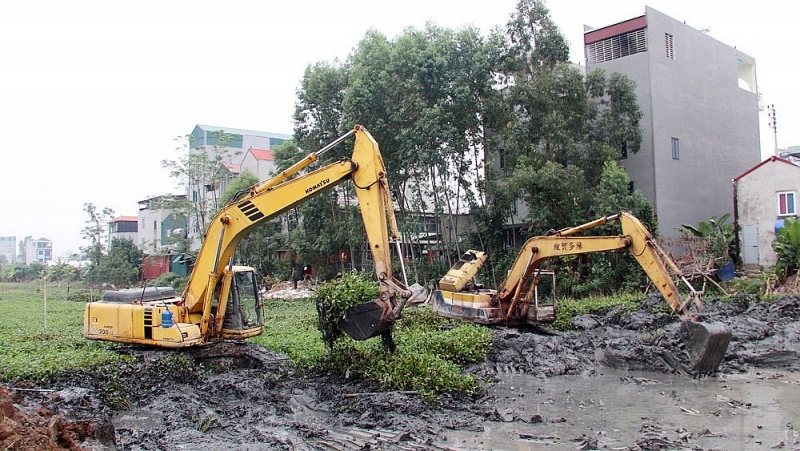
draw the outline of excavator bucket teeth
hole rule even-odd
[[[390,330],[393,322],[383,319],[385,316],[384,308],[377,302],[373,301],[354,306],[346,310],[345,316],[338,323],[339,327],[355,340],[364,340],[381,335]]]
[[[715,373],[725,354],[731,338],[731,331],[721,323],[709,323],[690,321],[684,321],[682,328],[685,344],[691,360],[693,375],[698,376],[705,376]]]

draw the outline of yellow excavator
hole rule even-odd
[[[550,235],[531,238],[522,247],[506,278],[496,290],[487,289],[476,283],[475,278],[488,256],[483,251],[468,250],[439,282],[439,289],[433,292],[433,309],[439,316],[461,319],[484,324],[507,325],[534,325],[556,321],[556,307],[554,299],[538,299],[537,290],[542,274],[541,264],[546,260],[555,257],[625,249],[629,250],[675,313],[680,317],[693,372],[698,375],[715,373],[723,358],[731,338],[731,331],[721,324],[700,322],[697,316],[689,311],[693,304],[698,312],[703,310],[702,298],[671,259],[658,245],[653,237],[640,221],[628,213],[624,212],[595,220],[579,226],[563,229]],[[610,221],[620,221],[622,234],[618,236],[576,236],[582,232],[604,224]],[[689,296],[684,300],[672,278],[670,270],[689,288]]]
[[[364,127],[356,125],[353,129],[274,177],[251,187],[247,194],[227,204],[210,222],[187,285],[181,296],[176,296],[174,290],[154,287],[105,292],[103,300],[86,304],[84,315],[84,336],[88,339],[140,344],[171,348],[183,348],[229,339],[242,339],[262,334],[262,308],[255,271],[251,267],[232,265],[235,248],[248,232],[258,225],[346,180],[353,180],[380,288],[380,297],[370,302],[352,307],[339,323],[340,327],[357,341],[380,335],[385,339],[411,293],[406,284],[392,277],[390,231],[400,253],[399,234],[389,192],[385,166],[376,141]],[[351,157],[296,177],[293,177],[350,136],[356,137]]]

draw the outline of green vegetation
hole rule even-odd
[[[353,271],[343,274],[340,278],[324,284],[313,294],[319,318],[319,329],[326,344],[332,349],[336,340],[343,335],[338,325],[339,319],[343,318],[347,309],[356,305],[372,301],[378,297],[380,293],[378,286],[375,282],[367,279],[365,273]]]
[[[0,381],[10,381],[22,379],[35,380],[62,370],[78,369],[105,364],[122,362],[127,358],[113,352],[109,344],[83,339],[82,328],[84,302],[67,301],[67,286],[47,286],[47,308],[45,316],[44,297],[45,291],[42,283],[28,283],[20,284],[0,283],[0,304],[4,313],[0,316],[0,335],[2,339],[0,346]],[[83,290],[73,290],[70,294],[71,299],[84,298],[87,293]]]
[[[778,255],[778,262],[776,266],[776,271],[780,277],[786,277],[789,273],[800,271],[800,220],[796,219],[788,218],[784,221],[784,226],[777,232],[775,241],[773,243],[773,249]]]
[[[266,347],[288,355],[292,361],[308,371],[328,371],[376,382],[386,389],[418,391],[422,396],[431,399],[444,392],[461,392],[475,394],[481,391],[475,376],[463,372],[462,364],[481,361],[491,347],[491,328],[439,318],[428,308],[409,307],[404,310],[403,317],[395,325],[393,335],[398,348],[394,354],[389,353],[378,338],[356,342],[347,337],[335,340],[330,347],[326,345],[318,328],[316,301],[311,299],[296,300],[266,300],[265,305],[265,333],[252,340]],[[345,276],[353,294],[360,297],[364,291],[356,275]],[[345,296],[338,296],[334,302],[342,306],[346,304]]]
[[[153,281],[150,285],[158,287],[167,286],[173,287],[176,291],[178,293],[182,292],[186,286],[188,282],[188,277],[184,277],[172,272],[168,272],[163,274]]]
[[[725,214],[718,218],[714,215],[707,221],[700,221],[697,226],[686,224],[682,224],[681,231],[690,235],[710,240],[708,252],[714,257],[716,267],[720,268],[730,262],[736,262],[738,257],[734,243],[734,239],[735,235],[733,225],[728,222],[731,214]]]
[[[629,312],[635,310],[640,305],[643,295],[640,293],[620,293],[612,296],[587,298],[575,300],[576,299],[560,299],[557,303],[557,307],[556,320],[554,324],[554,328],[560,330],[569,330],[574,328],[571,323],[572,318],[577,315],[606,312],[613,307],[621,306],[624,312]]]

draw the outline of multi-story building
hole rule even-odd
[[[619,143],[624,152],[622,162],[634,184],[652,203],[658,220],[660,233],[665,236],[680,236],[679,227],[683,224],[693,224],[733,212],[730,180],[760,162],[759,106],[754,59],[698,30],[646,6],[644,15],[598,29],[590,29],[584,33],[586,65],[588,71],[599,68],[624,74],[636,82],[636,92],[643,115],[641,123],[643,135],[642,147],[638,153],[627,152],[626,143]]]
[[[152,253],[169,250],[175,239],[186,237],[187,221],[184,215],[174,208],[176,201],[186,200],[184,195],[168,195],[153,197],[139,201],[137,241],[137,245],[144,253]]]
[[[120,216],[109,222],[109,244],[113,239],[118,238],[127,239],[138,244],[138,230],[139,218],[136,216]]]
[[[27,236],[21,241],[19,246],[20,250],[20,261],[24,261],[26,265],[36,262],[45,264],[53,259],[52,242],[45,238],[33,239],[33,236]]]
[[[215,210],[221,206],[215,205],[215,201],[225,192],[230,181],[234,178],[243,170],[248,170],[261,179],[268,178],[274,166],[274,160],[271,149],[287,140],[291,139],[292,135],[203,125],[196,125],[189,137],[190,152],[204,151],[211,156],[215,150],[224,153],[226,157],[222,167],[211,182],[203,185],[189,185],[187,197],[195,202],[203,201]],[[192,240],[193,249],[199,248],[201,236],[206,230],[201,230],[200,221],[195,218],[189,218],[189,236]]]
[[[17,249],[16,238],[15,236],[0,236],[0,264],[6,264],[16,262]]]

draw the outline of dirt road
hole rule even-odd
[[[72,373],[64,375],[47,387],[31,387],[31,391],[9,390],[17,424],[43,422],[45,431],[61,449],[131,450],[404,449],[616,449],[623,450],[800,449],[795,426],[800,425],[800,396],[795,394],[800,366],[800,297],[787,296],[773,303],[754,303],[743,297],[733,302],[708,302],[708,320],[724,322],[733,332],[733,339],[718,376],[697,381],[681,374],[688,360],[681,346],[678,324],[669,315],[648,313],[652,304],[664,302],[654,297],[643,301],[641,310],[626,315],[618,311],[575,318],[579,331],[551,334],[497,329],[493,351],[486,361],[467,369],[487,380],[487,394],[479,399],[445,395],[437,405],[430,405],[412,394],[380,391],[376,386],[332,376],[300,377],[284,356],[250,345],[225,344],[239,356],[225,362],[176,359],[173,353],[135,351],[137,363],[124,366],[115,374]],[[13,427],[7,414],[0,430],[0,444],[10,449],[48,449],[31,445],[33,436],[14,439]],[[0,391],[0,410],[9,408]]]

